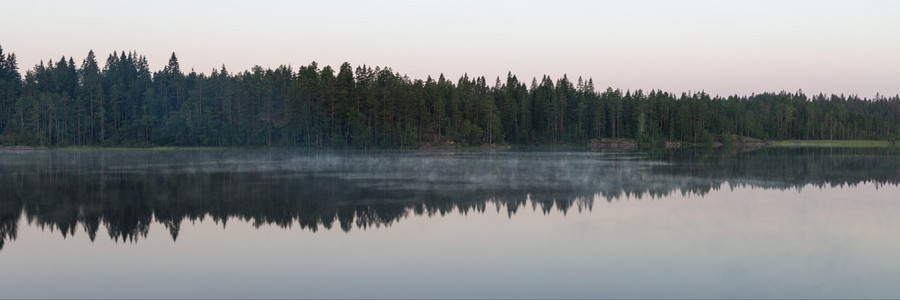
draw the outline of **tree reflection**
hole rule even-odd
[[[699,149],[633,154],[578,153],[553,159],[534,153],[480,154],[433,157],[416,153],[399,155],[377,154],[370,160],[367,155],[261,152],[248,157],[216,152],[54,152],[39,154],[0,154],[0,248],[15,238],[20,220],[61,233],[65,239],[82,227],[93,242],[102,225],[112,240],[134,242],[146,236],[153,221],[164,225],[176,241],[182,222],[210,219],[223,226],[235,218],[258,226],[274,225],[286,228],[295,226],[312,231],[337,227],[344,231],[389,226],[411,215],[438,216],[453,213],[483,213],[490,209],[505,212],[510,218],[521,209],[539,210],[544,213],[592,210],[594,199],[613,201],[625,198],[663,198],[674,193],[704,195],[714,190],[744,186],[777,189],[798,189],[805,186],[855,186],[861,183],[897,185],[900,178],[900,157],[895,149],[765,149],[741,154]]]

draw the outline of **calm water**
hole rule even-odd
[[[432,153],[391,151],[373,152],[243,151],[67,151],[0,153],[0,298],[41,297],[299,297],[303,298],[508,297],[524,298],[645,297],[834,297],[839,298],[900,297],[900,152],[890,149],[769,149],[740,153],[700,150],[641,153],[559,152],[528,151]]]

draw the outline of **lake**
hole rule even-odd
[[[769,148],[753,151],[697,149],[621,153],[523,150],[483,152],[224,150],[172,151],[68,151],[0,152],[0,297],[5,298],[199,298],[217,297],[364,298],[722,298],[900,298],[900,151],[890,148]]]

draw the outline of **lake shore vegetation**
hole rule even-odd
[[[900,139],[900,96],[863,98],[852,95],[806,95],[802,91],[723,96],[713,96],[701,91],[677,93],[655,90],[598,89],[591,78],[519,78],[513,74],[493,79],[464,75],[454,80],[440,76],[414,80],[388,67],[352,66],[347,62],[336,68],[311,63],[297,68],[284,65],[274,69],[258,67],[233,73],[224,66],[208,74],[182,70],[174,52],[163,70],[151,71],[146,58],[135,52],[113,52],[102,63],[92,50],[84,59],[66,58],[46,60],[21,74],[14,54],[5,54],[0,47],[0,145],[23,145],[53,147],[112,147],[129,148],[174,147],[294,147],[354,149],[487,146],[493,148],[514,145],[587,145],[593,141],[628,139],[643,145],[690,145],[727,144],[736,137],[782,142],[774,145],[845,144],[860,140],[878,141],[867,144],[891,144]],[[810,140],[826,140],[830,142],[798,142]]]

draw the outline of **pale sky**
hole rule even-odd
[[[114,50],[134,50],[148,58],[152,71],[164,67],[171,53],[176,52],[183,71],[208,72],[224,64],[231,72],[246,70],[255,65],[273,68],[283,64],[299,67],[312,61],[336,67],[343,62],[391,67],[394,71],[421,79],[442,73],[454,81],[462,74],[487,77],[489,83],[510,71],[526,82],[542,75],[593,78],[597,88],[658,89],[676,92],[704,90],[714,95],[745,94],[784,90],[794,91],[854,94],[867,97],[900,94],[900,1],[416,1],[140,1],[15,1],[1,1],[0,43],[5,53],[16,52],[22,74],[40,61],[74,56],[78,66],[91,48],[102,61]]]

